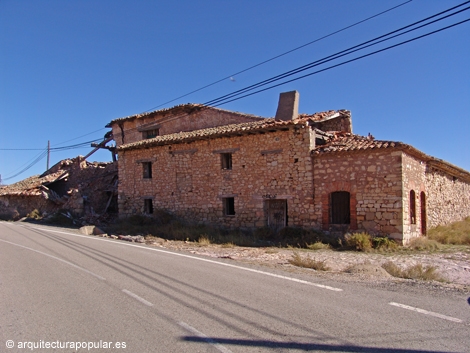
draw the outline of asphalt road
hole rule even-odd
[[[0,222],[0,352],[244,352],[285,351],[394,353],[411,352],[470,352],[470,295],[399,286],[378,287],[330,281],[316,277],[314,271],[310,274],[299,274],[237,263],[229,259],[213,259],[115,240],[80,235],[76,232],[22,223]]]

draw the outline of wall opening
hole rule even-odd
[[[409,209],[410,215],[410,223],[412,224],[416,224],[416,194],[414,190],[411,190],[410,193],[410,202],[409,206],[410,210]]]
[[[287,226],[287,200],[283,199],[276,199],[272,200],[265,200],[265,206],[267,218],[267,226],[272,229],[276,231],[282,228]]]
[[[147,214],[153,214],[153,200],[149,198],[148,199],[144,199],[144,213]]]
[[[152,163],[150,162],[144,162],[142,163],[143,169],[143,178],[146,179],[151,179],[152,177]]]
[[[424,192],[421,192],[420,195],[421,216],[421,233],[422,235],[426,235],[427,233],[427,225],[426,206],[426,196]]]
[[[350,224],[350,193],[346,191],[337,191],[330,194],[330,224]]]
[[[152,130],[147,130],[143,132],[143,138],[145,139],[149,139],[154,138],[158,136],[159,136],[159,129],[150,129]]]
[[[224,169],[231,170],[232,168],[232,153],[222,153],[220,154],[221,158],[221,168]]]
[[[232,216],[235,215],[234,198],[235,197],[228,197],[222,199],[223,203],[223,209],[224,215],[228,216]]]

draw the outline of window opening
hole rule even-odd
[[[427,226],[426,207],[426,197],[424,192],[421,192],[420,196],[421,206],[421,231],[422,235],[426,235],[427,233]]]
[[[159,136],[159,129],[150,129],[152,130],[147,130],[143,132],[143,133],[145,139],[150,139]]]
[[[144,199],[144,213],[147,214],[153,214],[153,200],[151,199]]]
[[[224,215],[235,215],[234,201],[234,197],[229,197],[227,198],[223,198],[223,203]]]
[[[350,224],[350,193],[345,191],[339,191],[335,192],[332,192],[330,198],[330,224]]]
[[[416,224],[416,194],[414,190],[411,190],[410,193],[410,220],[411,224]]]
[[[143,178],[146,179],[151,179],[152,177],[152,163],[150,162],[144,162],[142,163],[143,167]]]
[[[232,153],[221,153],[221,165],[222,169],[232,170]]]

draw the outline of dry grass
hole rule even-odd
[[[231,242],[228,242],[220,245],[222,246],[220,247],[225,248],[234,248],[235,246],[236,245]]]
[[[440,249],[440,245],[437,241],[423,237],[419,237],[411,240],[407,247],[410,249],[420,251],[431,251],[429,252],[435,251]]]
[[[330,245],[322,242],[314,242],[316,243],[306,245],[308,246],[306,247],[311,250],[315,250],[330,249]]]
[[[211,244],[211,242],[209,238],[207,236],[203,235],[198,238],[198,244],[202,246],[206,246]]]
[[[410,266],[406,269],[402,269],[391,261],[388,261],[381,266],[391,275],[398,278],[413,279],[428,281],[446,281],[437,271],[436,267],[432,266],[423,267],[423,264],[417,264]]]
[[[367,233],[364,232],[360,233],[355,233],[346,237],[346,246],[354,249],[358,251],[367,252],[368,252],[372,250],[372,239],[370,235]]]
[[[428,238],[436,241],[443,244],[464,245],[470,245],[470,217],[467,217],[464,221],[456,222],[446,226],[439,226],[435,228],[428,231]]]
[[[288,260],[289,263],[295,266],[300,267],[313,269],[319,271],[328,271],[330,268],[326,266],[325,261],[318,261],[314,259],[311,259],[309,256],[302,258],[298,252],[294,252],[291,259]]]

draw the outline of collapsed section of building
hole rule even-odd
[[[75,215],[92,219],[106,213],[117,213],[117,188],[118,180],[116,163],[87,162],[81,155],[75,158],[63,160],[58,163],[41,175],[33,176],[17,183],[6,186],[0,189],[0,218],[8,220],[21,218],[36,210],[43,214],[52,214],[62,209],[70,211]]]
[[[366,231],[373,235],[388,236],[404,243],[415,237],[425,234],[428,228],[460,220],[470,215],[470,173],[449,163],[427,155],[409,145],[399,142],[375,140],[372,136],[363,137],[353,134],[350,111],[342,110],[310,114],[298,114],[298,92],[282,93],[275,118],[264,118],[196,104],[187,104],[143,114],[113,120],[106,126],[111,128],[117,145],[119,176],[118,199],[119,215],[124,216],[140,213],[152,215],[156,208],[165,210],[185,219],[198,223],[251,229],[266,226],[278,229],[286,226],[309,227],[340,234],[355,231]]]

